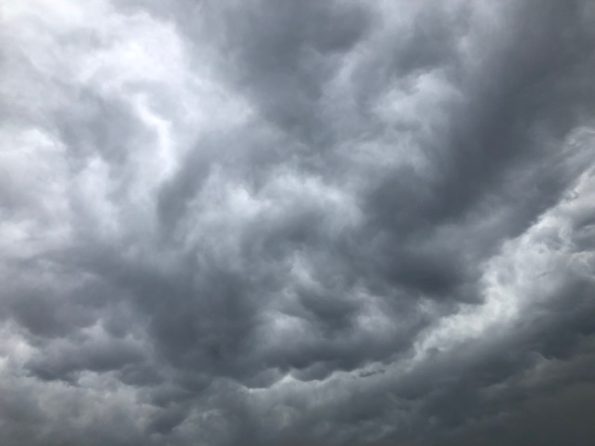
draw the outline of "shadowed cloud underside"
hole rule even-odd
[[[593,0],[451,0],[436,2],[389,0],[22,0],[0,4],[0,443],[4,446],[158,446],[340,446],[591,445],[595,434],[595,8]]]

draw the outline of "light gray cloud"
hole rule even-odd
[[[0,304],[0,443],[8,445],[295,445],[590,444],[593,433],[589,415],[595,405],[594,345],[595,275],[595,177],[594,82],[595,8],[590,0],[500,2],[452,0],[436,5],[405,1],[123,1],[95,0],[88,2],[29,0],[2,5],[0,40]]]

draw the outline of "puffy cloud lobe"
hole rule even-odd
[[[3,6],[1,94],[0,213],[0,433],[2,444],[231,445],[364,444],[588,444],[593,434],[589,414],[594,405],[594,268],[595,132],[592,128],[595,9],[589,1],[445,2],[439,6],[408,2],[308,1],[93,1],[84,3],[31,0]]]

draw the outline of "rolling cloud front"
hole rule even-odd
[[[0,441],[3,446],[237,446],[341,446],[592,445],[595,432],[595,2],[591,0],[111,0],[8,0],[0,6]]]

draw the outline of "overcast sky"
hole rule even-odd
[[[5,0],[0,7],[0,440],[1,446],[592,446],[595,427],[595,0]]]

